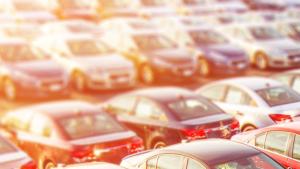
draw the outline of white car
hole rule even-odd
[[[300,45],[288,37],[281,34],[273,25],[259,24],[254,24],[237,24],[226,26],[219,28],[220,32],[222,32],[234,43],[242,47],[247,53],[249,57],[251,63],[256,66],[260,69],[266,69],[270,67],[275,68],[284,68],[295,67],[300,66],[300,57],[296,57],[300,55]]]
[[[279,123],[294,121],[300,120],[300,96],[297,92],[277,81],[266,78],[258,77],[246,77],[244,78],[235,78],[213,82],[197,89],[196,93],[204,96],[211,100],[228,113],[234,115],[238,121],[239,120],[242,131],[247,131],[268,126]]]
[[[114,165],[116,164],[112,164],[101,162],[92,162],[90,163],[86,163],[78,164],[68,165],[66,166],[62,165],[58,167],[54,168],[55,169],[126,169],[120,166]]]
[[[28,23],[24,23],[20,24],[13,22],[9,22],[11,23],[6,23],[0,24],[0,34],[2,34],[7,37],[11,37],[22,38],[29,40],[32,40],[42,35],[43,34],[38,24]]]
[[[196,74],[197,66],[197,62],[194,51],[192,51],[186,48],[180,47],[173,41],[168,38],[160,31],[153,29],[132,29],[134,30],[113,31],[107,32],[105,38],[108,43],[114,46],[120,52],[125,54],[135,64],[138,69],[140,79],[143,83],[150,84],[159,79],[178,80],[184,80],[193,78]]]
[[[132,87],[136,82],[136,73],[134,65],[122,55],[117,53],[102,40],[96,38],[90,34],[65,34],[63,35],[52,35],[40,38],[35,41],[34,44],[44,51],[64,66],[67,71],[69,72],[70,78],[75,88],[80,91],[87,89],[108,89]]]

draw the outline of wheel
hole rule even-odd
[[[210,66],[207,60],[205,59],[199,59],[198,63],[199,69],[199,74],[202,76],[207,76],[211,73]]]
[[[140,78],[143,83],[148,84],[152,84],[154,81],[154,73],[152,69],[149,65],[143,65],[140,70]]]
[[[168,145],[163,141],[157,141],[153,143],[151,148],[154,149],[158,149],[166,147]]]
[[[268,68],[268,60],[265,54],[261,53],[260,53],[256,55],[255,58],[255,63],[256,67],[262,70],[264,70]]]
[[[78,91],[84,91],[86,87],[86,79],[84,74],[78,71],[77,71],[73,73],[73,80],[74,88]]]
[[[244,132],[251,131],[256,129],[256,127],[251,125],[246,125],[246,126],[242,128],[243,133]]]
[[[11,79],[5,79],[3,82],[3,92],[4,96],[7,100],[11,100],[11,101],[16,99],[16,87],[14,83]]]
[[[44,169],[51,169],[55,168],[55,164],[52,162],[48,162],[44,165]]]

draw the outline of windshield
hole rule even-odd
[[[269,88],[258,90],[255,92],[270,106],[276,106],[298,102],[300,101],[300,97],[296,92],[291,89],[287,87],[272,87],[274,88]]]
[[[265,40],[278,39],[283,37],[278,31],[273,28],[269,27],[252,27],[250,28],[249,28],[252,35],[255,39],[260,40]]]
[[[2,138],[0,136],[0,155],[6,153],[16,152],[17,151],[12,145]]]
[[[206,100],[199,98],[183,98],[167,104],[170,110],[175,113],[179,120],[184,121],[182,120],[187,120],[195,118],[199,118],[209,116],[223,113],[223,111],[217,107],[217,106],[210,102]]]
[[[216,32],[208,30],[198,30],[194,31],[190,31],[189,34],[193,40],[196,44],[205,45],[222,44],[226,43],[227,41],[223,36]]]
[[[98,113],[94,112],[93,114],[83,115],[72,116],[60,119],[58,120],[59,124],[65,132],[70,140],[78,139],[86,137],[89,137],[102,135],[125,131],[123,130],[126,130],[119,124],[109,116],[103,113]]]
[[[47,56],[35,53],[30,46],[29,46],[25,44],[0,44],[0,54],[1,60],[2,60],[6,62],[21,62],[39,60],[44,60],[49,58]]]
[[[0,28],[3,33],[11,37],[20,37],[28,39],[31,39],[36,37],[41,34],[40,33],[39,29],[36,28],[38,27],[31,25],[25,25],[21,26],[10,26],[2,28]]]
[[[168,39],[164,36],[157,34],[147,34],[143,35],[134,36],[134,40],[136,43],[139,49],[147,51],[152,50],[163,49],[172,48],[176,47],[176,43],[175,45],[171,40]]]
[[[80,57],[87,56],[98,56],[102,54],[111,53],[112,51],[108,46],[101,42],[99,42],[95,40],[90,40],[86,39],[88,40],[80,40],[68,41],[67,43],[71,53],[76,57],[76,56]]]
[[[215,169],[284,169],[280,165],[272,160],[272,159],[261,153],[261,154],[256,155],[231,161],[221,164],[214,165],[212,168]]]
[[[12,0],[12,2],[14,6],[14,8],[18,11],[37,11],[48,10],[46,4],[47,3],[43,4],[42,1],[42,0],[33,1],[31,0]]]

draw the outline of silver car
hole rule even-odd
[[[279,82],[267,78],[257,77],[247,77],[243,78],[235,78],[214,82],[200,88],[195,92],[209,98],[228,113],[234,115],[239,120],[242,132],[256,129],[279,123],[295,121],[300,119],[300,95],[289,87]]]

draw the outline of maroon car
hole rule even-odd
[[[47,103],[24,108],[7,113],[3,118],[2,123],[5,129],[14,135],[11,139],[33,158],[37,162],[40,169],[49,169],[54,167],[58,164],[69,164],[93,161],[106,161],[116,163],[129,154],[134,153],[143,149],[143,142],[135,133],[124,128],[105,112],[94,106],[88,103],[79,101],[61,101],[59,102]]]
[[[3,169],[36,169],[36,165],[35,164],[28,155],[23,152],[17,148],[8,141],[1,136],[0,137],[0,168]]]
[[[289,123],[278,125],[271,126],[266,128],[240,134],[233,137],[232,140],[249,144],[254,146],[262,150],[267,154],[280,163],[285,167],[289,169],[296,169],[300,168],[300,122],[292,122],[294,123]]]

